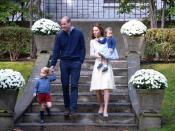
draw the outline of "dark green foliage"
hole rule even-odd
[[[146,57],[155,57],[156,55],[163,60],[167,61],[170,57],[171,56],[175,55],[175,28],[171,28],[173,29],[149,29],[146,34],[146,46],[145,53]]]
[[[3,27],[1,28],[0,29],[0,54],[1,56],[5,54],[9,54],[10,55],[10,59],[13,61],[13,60],[17,60],[21,54],[25,54],[29,53],[29,51],[30,37],[31,33],[29,28],[15,27]]]

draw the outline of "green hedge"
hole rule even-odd
[[[146,57],[150,57],[154,58],[157,57],[158,59],[167,60],[171,57],[169,56],[171,56],[175,55],[175,28],[171,28],[173,29],[149,29],[146,34],[146,42],[145,55]]]
[[[0,55],[2,56],[6,54],[9,54],[11,60],[13,61],[18,59],[20,55],[26,54],[29,53],[30,45],[29,47],[30,43],[30,37],[31,33],[29,28],[17,27],[1,27],[0,30]]]

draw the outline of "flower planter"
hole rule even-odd
[[[0,131],[12,131],[14,126],[14,124],[13,113],[0,113],[0,120],[1,126],[0,127]]]
[[[1,122],[0,130],[4,131],[8,131],[13,129],[14,122],[13,118],[14,114],[14,109],[16,102],[19,90],[18,89],[14,90],[16,89],[0,89],[0,124]]]
[[[19,90],[17,88],[16,90],[12,89],[3,89],[5,90],[1,89],[0,90],[0,111],[4,113],[13,113],[14,111],[14,109],[16,102]]]
[[[140,113],[152,113],[159,114],[161,109],[162,101],[163,103],[164,93],[164,89],[157,89],[153,90],[155,89],[150,90],[146,89],[136,89],[136,90],[138,97],[140,108]]]
[[[34,35],[34,38],[36,45],[37,50],[37,54],[41,53],[43,51],[49,52],[53,50],[53,48],[55,40],[55,35]]]
[[[145,47],[144,42],[145,38],[144,35],[138,36],[132,36],[122,35],[122,36],[124,40],[125,49],[127,53],[132,52],[136,52],[140,54],[141,53],[142,55]]]

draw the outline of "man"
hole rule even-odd
[[[85,43],[83,33],[79,30],[71,25],[71,21],[70,17],[66,16],[64,16],[61,20],[61,25],[62,29],[63,30],[58,33],[56,38],[54,47],[53,51],[53,55],[51,61],[51,69],[52,67],[53,69],[57,62],[57,59],[60,58],[60,59],[61,80],[63,93],[65,110],[65,115],[73,115],[77,110],[78,89],[78,83],[80,75],[81,65],[84,61],[85,57]],[[71,80],[71,92],[69,96],[69,93],[69,80]]]

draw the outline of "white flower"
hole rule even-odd
[[[0,89],[15,89],[23,87],[25,83],[25,81],[23,77],[20,72],[14,71],[11,69],[1,69],[0,72]]]
[[[57,32],[60,31],[60,25],[58,23],[54,22],[53,21],[48,19],[43,18],[41,19],[37,21],[36,21],[32,27],[32,29],[31,29],[34,34],[47,35],[53,35]]]
[[[133,85],[134,87],[138,89],[138,88],[141,89],[163,89],[168,87],[167,80],[165,76],[159,72],[152,69],[142,69],[137,71],[136,71],[134,75],[132,75],[129,81],[129,83]]]
[[[130,36],[136,36],[144,34],[146,32],[147,28],[141,21],[135,20],[131,20],[122,25],[122,26],[120,30],[121,34],[124,34]]]

